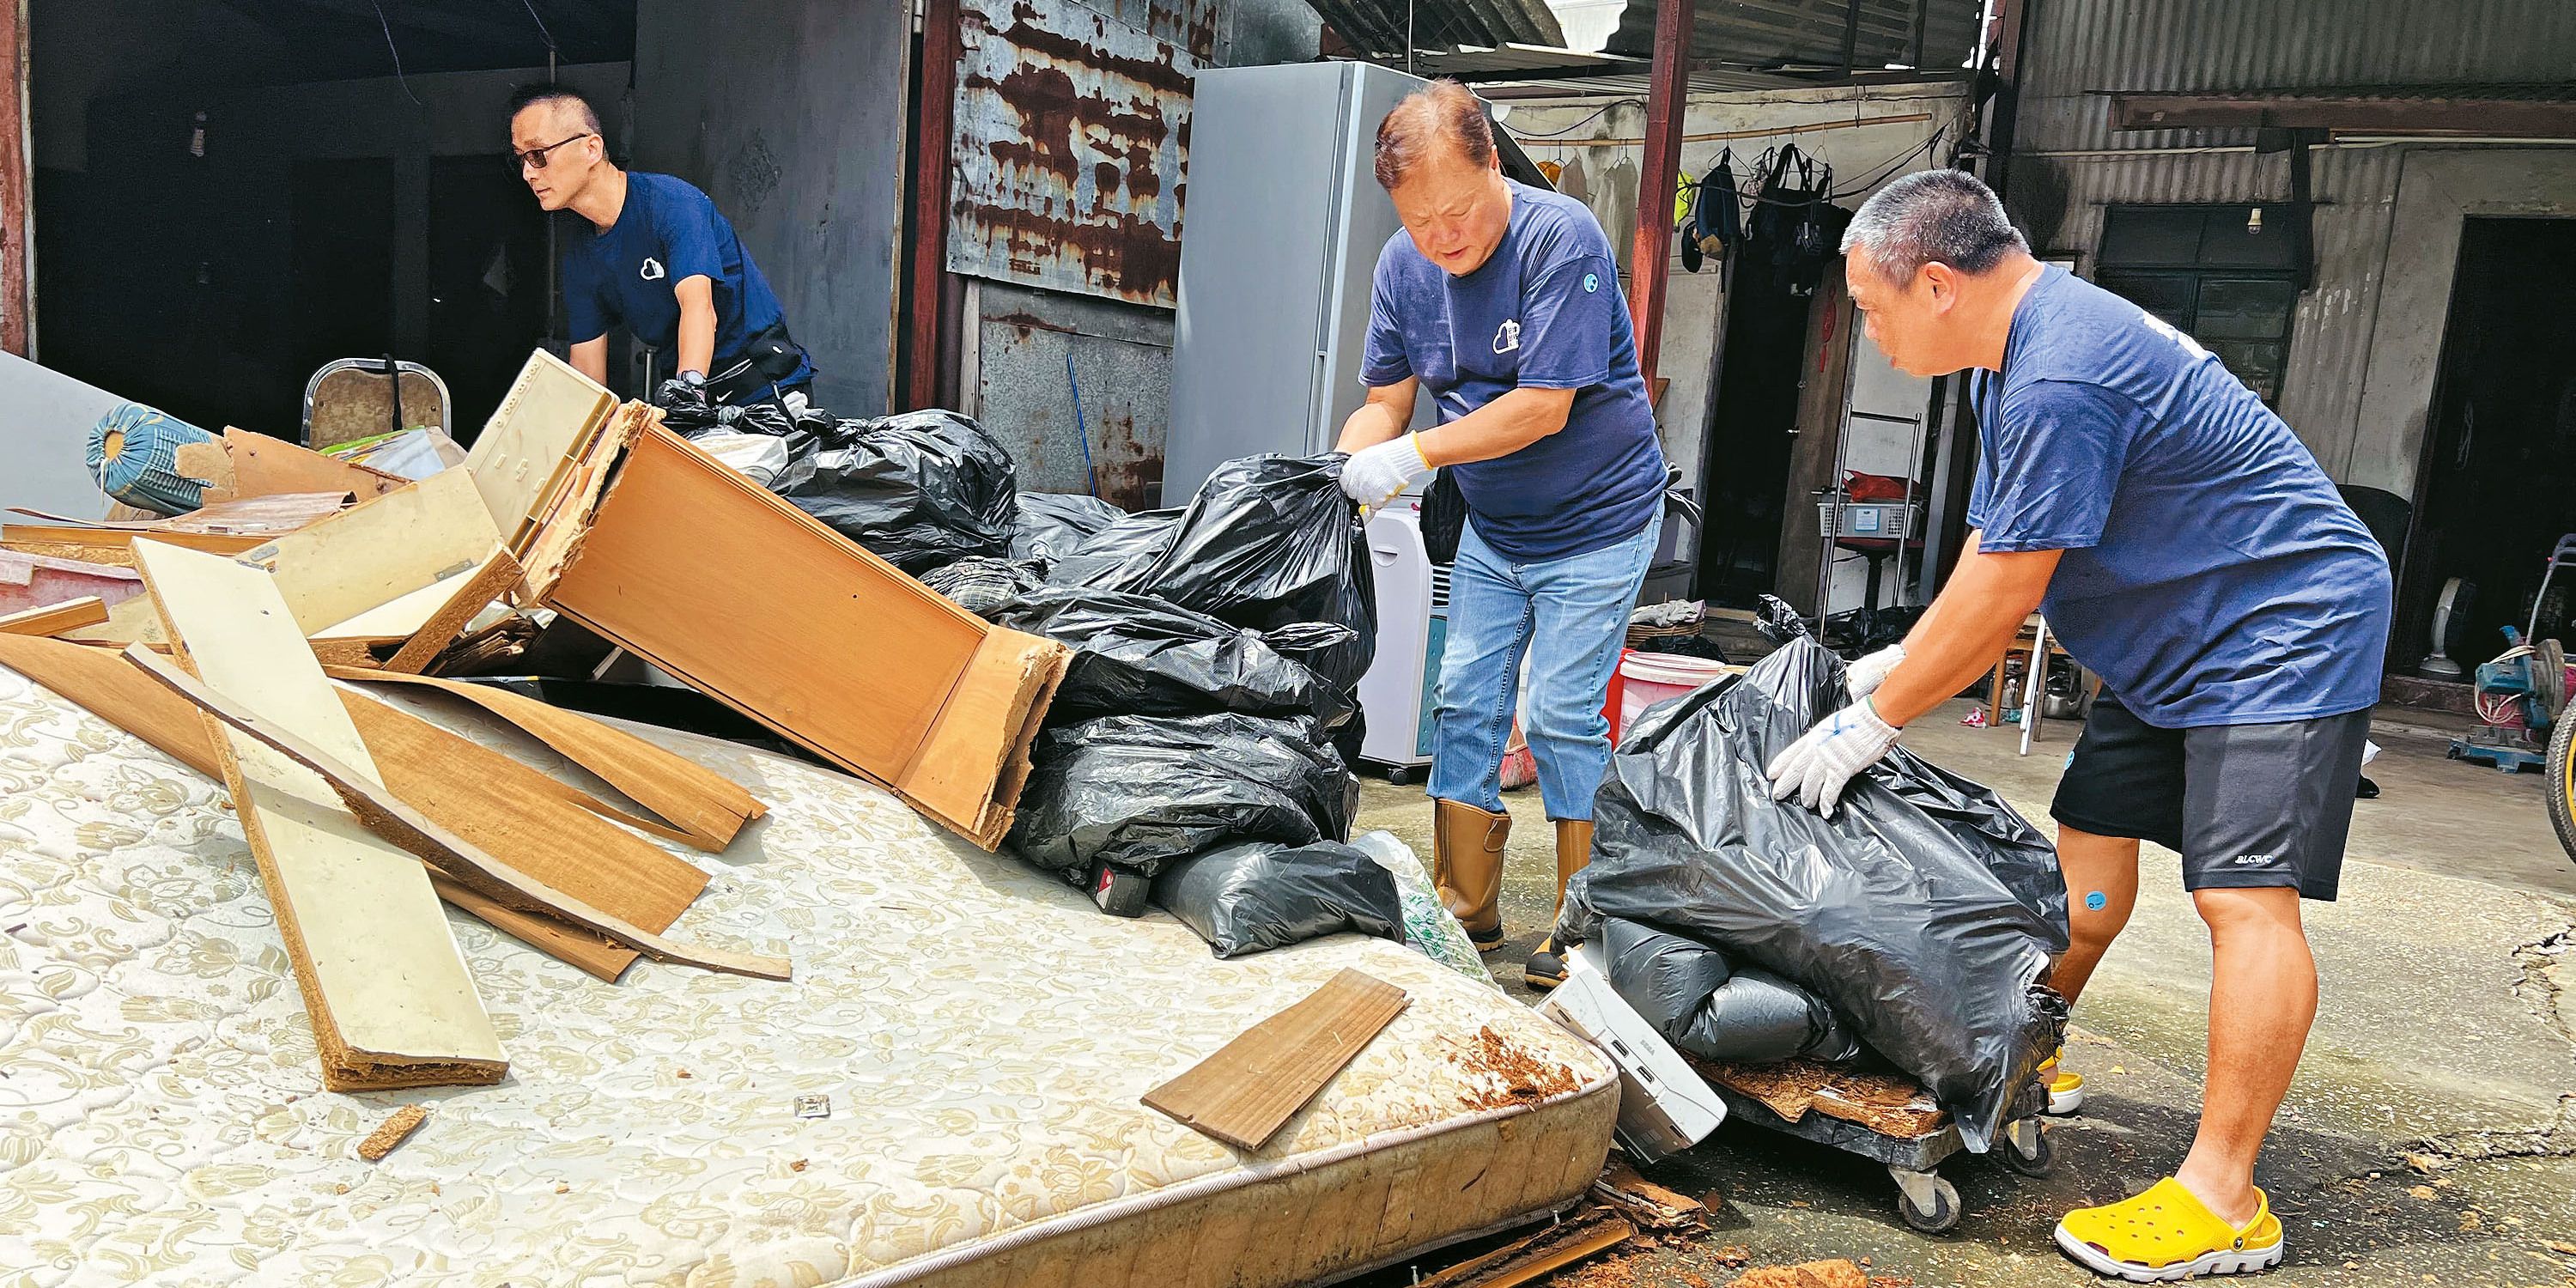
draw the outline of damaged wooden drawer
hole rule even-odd
[[[1071,655],[1060,643],[991,626],[655,423],[645,410],[629,406],[559,476],[564,485],[528,552],[528,589],[542,602],[830,761],[887,787],[926,814],[991,851],[1008,831],[1028,765],[1028,747]]]

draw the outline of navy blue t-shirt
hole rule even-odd
[[[1424,258],[1402,230],[1389,239],[1376,265],[1371,321],[1361,374],[1364,384],[1380,388],[1416,376],[1444,425],[1519,387],[1577,390],[1564,428],[1501,458],[1452,466],[1479,536],[1508,560],[1539,563],[1590,552],[1635,535],[1661,505],[1666,469],[1637,358],[1632,322],[1618,283],[1611,244],[1588,208],[1573,199],[1508,181],[1512,205],[1508,230],[1488,260],[1471,273],[1453,277]]]
[[[2063,550],[2043,605],[2050,629],[2141,720],[2167,728],[2288,721],[2352,712],[2377,702],[2391,611],[2391,575],[2384,554],[2303,444],[2258,397],[2194,340],[2135,305],[2052,265],[2014,310],[2002,372],[1977,378],[1983,447],[1967,516],[1986,551]]]
[[[590,236],[564,238],[562,281],[570,339],[576,344],[596,339],[621,322],[639,340],[667,353],[676,346],[679,311],[673,284],[692,276],[708,276],[717,323],[711,377],[740,362],[750,338],[783,319],[781,305],[731,226],[707,195],[682,179],[662,174],[629,171],[625,203],[615,224]],[[777,383],[792,386],[812,379],[811,363],[801,363],[798,373]]]

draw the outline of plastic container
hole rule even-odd
[[[1731,672],[1725,663],[1716,660],[1678,654],[1649,653],[1631,649],[1623,651],[1614,688],[1618,699],[1612,738],[1614,743],[1622,738],[1634,720],[1650,706],[1686,694]]]

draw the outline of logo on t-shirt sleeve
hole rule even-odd
[[[1599,285],[1599,279],[1596,273],[1587,272],[1584,276],[1582,281],[1583,289],[1588,293],[1596,292]]]
[[[641,280],[651,281],[660,280],[666,277],[666,268],[657,260],[648,256],[643,260],[640,271]]]
[[[1492,350],[1496,355],[1516,351],[1520,346],[1521,324],[1515,319],[1506,319],[1501,324],[1493,341]]]

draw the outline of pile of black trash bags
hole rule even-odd
[[[2019,1092],[2061,1039],[2067,1006],[2046,984],[2052,956],[2068,946],[2064,884],[2050,842],[1990,790],[1933,766],[1901,746],[1848,787],[1833,818],[1771,797],[1765,765],[1816,722],[1846,704],[1842,661],[1798,628],[1784,605],[1772,617],[1784,645],[1749,671],[1648,711],[1617,749],[1596,799],[1594,861],[1572,882],[1557,938],[1586,944],[1619,994],[1685,1053],[1716,1060],[1764,1062],[1801,1056],[1830,1061],[1876,1058],[1915,1079],[1950,1113],[1972,1151],[1988,1148]]]
[[[1357,749],[1356,684],[1373,656],[1374,594],[1364,530],[1339,485],[1340,457],[1249,456],[1218,468],[1187,507],[1131,514],[1091,496],[1017,493],[1011,457],[972,418],[936,409],[854,421],[764,404],[669,426],[714,448],[743,433],[784,440],[787,461],[767,482],[772,491],[991,623],[1068,643],[1076,652],[1040,731],[1009,844],[1023,858],[1089,890],[1107,911],[1137,916],[1149,897],[1198,932],[1225,958],[1345,931],[1401,939],[1402,907],[1393,874],[1347,842],[1358,788],[1341,748]]]

